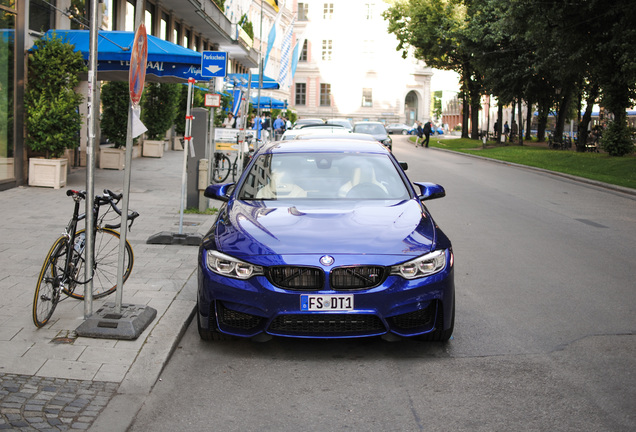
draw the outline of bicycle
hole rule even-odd
[[[238,170],[239,151],[238,136],[237,137],[237,149],[236,156],[232,162],[230,157],[223,153],[219,152],[215,152],[214,157],[214,163],[212,171],[212,180],[216,183],[223,183],[229,176],[231,172],[232,176],[232,181],[236,181]],[[243,164],[243,168],[245,168],[249,162],[251,149],[250,146],[252,144],[254,136],[248,134],[245,138],[247,144],[250,149],[248,152],[244,152]],[[263,141],[257,140],[257,144]]]
[[[62,292],[68,297],[80,300],[84,300],[84,295],[74,291],[78,286],[93,281],[93,298],[98,299],[113,293],[117,287],[117,269],[120,233],[114,229],[121,227],[121,223],[107,224],[107,215],[109,220],[117,217],[109,212],[112,210],[121,217],[121,211],[116,204],[122,199],[122,194],[116,194],[109,190],[104,190],[104,195],[95,197],[93,206],[94,224],[91,231],[94,236],[94,254],[92,274],[87,278],[85,274],[85,252],[86,228],[77,230],[78,222],[85,220],[85,214],[79,213],[81,203],[86,197],[85,191],[68,190],[66,195],[73,198],[75,203],[72,217],[62,235],[54,243],[47,255],[39,275],[35,291],[32,314],[35,326],[40,328],[47,324],[59,302],[66,298],[60,298]],[[134,260],[131,244],[126,240],[124,259],[124,270],[123,281],[125,282],[132,271]],[[130,211],[127,218],[131,226],[140,213]],[[107,210],[100,215],[100,208],[108,204]]]

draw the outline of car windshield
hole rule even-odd
[[[387,132],[386,131],[383,125],[377,124],[359,124],[354,127],[354,132],[372,134],[384,134]]]
[[[385,154],[333,153],[282,153],[278,154],[262,154],[254,161],[238,195],[239,200],[332,199],[355,200],[366,199],[401,200],[409,198],[409,192],[392,159]]]

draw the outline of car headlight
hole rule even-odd
[[[398,265],[392,266],[390,274],[401,276],[406,279],[414,279],[432,275],[441,271],[446,267],[446,259],[447,253],[451,255],[451,267],[452,265],[452,252],[449,250],[437,250],[404,263]]]
[[[207,250],[207,266],[209,270],[220,275],[244,280],[257,275],[263,275],[264,273],[262,267],[245,262],[214,250]]]

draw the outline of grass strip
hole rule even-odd
[[[489,142],[484,149],[481,141],[466,139],[431,139],[431,146],[508,162],[545,169],[611,184],[636,189],[636,154],[620,157],[613,157],[603,153],[579,153],[575,151],[552,150],[547,148],[528,145],[522,146],[515,145],[501,146]]]

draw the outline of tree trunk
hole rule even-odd
[[[529,101],[528,101],[526,120],[526,140],[531,140],[531,130],[533,114],[533,104]]]
[[[520,97],[518,100],[518,114],[519,122],[518,126],[519,144],[521,146],[523,146],[523,127],[522,106],[522,100]]]
[[[462,131],[461,138],[469,138],[468,128],[469,122],[469,118],[470,106],[467,95],[465,93],[462,98],[462,107],[463,105],[462,114]]]
[[[547,125],[549,113],[550,105],[549,101],[539,101],[538,106],[538,117],[537,136],[537,140],[541,142],[545,140],[545,132]]]
[[[501,136],[503,132],[503,105],[499,99],[498,102],[498,120],[497,139],[497,143],[501,143]]]
[[[564,127],[569,105],[571,100],[571,89],[564,89],[564,94],[560,104],[555,128],[554,137],[555,142],[562,142],[563,138]]]
[[[588,130],[593,110],[593,106],[598,96],[599,90],[598,84],[591,89],[587,100],[587,104],[585,112],[579,123],[578,128],[578,138],[576,148],[576,152],[584,152],[586,148],[586,145],[589,134]]]

